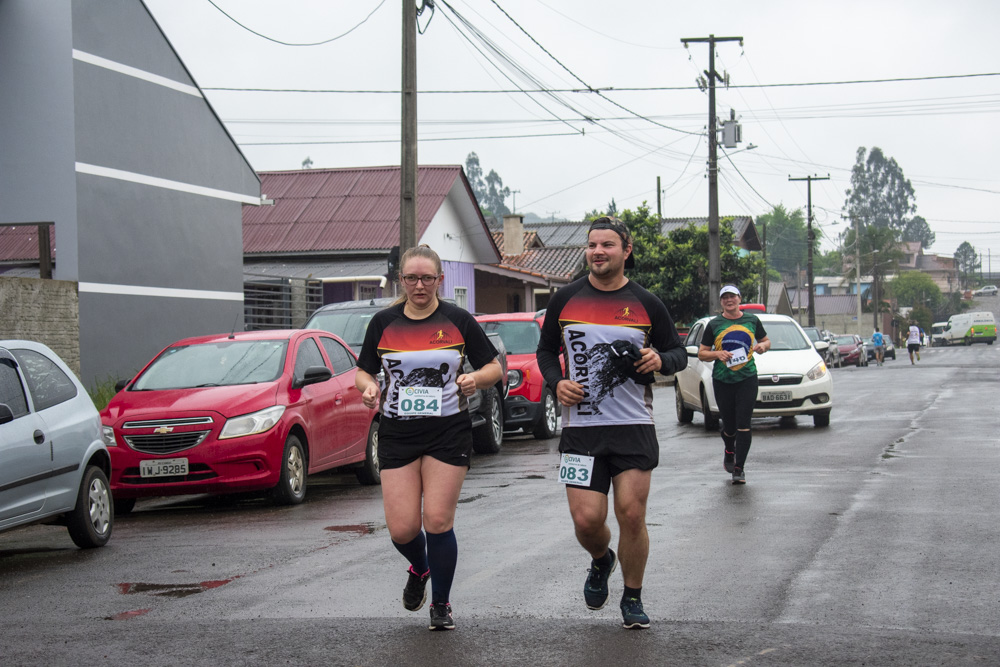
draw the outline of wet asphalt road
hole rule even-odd
[[[995,516],[1000,478],[999,345],[926,350],[915,367],[903,355],[881,367],[834,369],[835,405],[830,428],[815,430],[809,417],[784,426],[776,420],[756,420],[745,487],[733,487],[721,467],[721,441],[703,430],[700,415],[688,426],[675,422],[672,387],[657,386],[654,397],[662,461],[654,476],[648,516],[651,550],[642,596],[654,625],[646,632],[620,629],[621,570],[612,577],[612,600],[601,612],[586,610],[581,590],[590,558],[575,543],[562,487],[555,481],[556,442],[513,437],[498,456],[476,458],[462,494],[456,526],[461,557],[452,596],[458,631],[428,633],[426,609],[410,614],[399,603],[406,565],[388,542],[378,488],[359,487],[351,474],[313,476],[306,504],[279,509],[258,498],[218,499],[199,497],[142,501],[132,515],[120,518],[107,548],[77,551],[62,527],[32,526],[0,535],[0,664],[256,665],[261,664],[430,665],[533,664],[610,665],[1000,664],[1000,563]]]

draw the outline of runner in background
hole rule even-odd
[[[882,366],[883,362],[885,346],[883,334],[880,331],[877,326],[871,338],[875,353],[878,366]]]
[[[911,365],[915,365],[914,356],[916,356],[916,360],[920,361],[921,332],[920,328],[916,325],[915,321],[911,321],[908,331],[906,343]]]

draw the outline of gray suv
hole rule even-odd
[[[75,375],[57,355],[45,345],[23,340],[0,340],[0,510],[0,530],[43,521],[65,525],[74,543],[81,548],[99,547],[107,543],[112,533],[114,514],[108,480],[111,471],[110,458],[102,437],[100,417],[90,397]]]
[[[476,454],[492,454],[500,451],[503,433],[504,402],[506,398],[506,382],[507,372],[506,349],[498,334],[487,334],[499,353],[499,360],[503,371],[502,380],[492,387],[481,389],[468,399],[473,428],[473,449]],[[396,298],[379,298],[368,300],[352,301],[328,304],[316,310],[305,324],[304,328],[328,331],[338,336],[346,342],[356,354],[360,353],[368,325],[374,314],[395,303]],[[464,372],[471,372],[472,368],[466,358]]]

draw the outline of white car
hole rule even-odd
[[[993,296],[997,295],[998,291],[997,286],[993,285],[986,285],[972,292],[973,296]]]
[[[769,352],[754,356],[758,374],[759,389],[752,417],[791,417],[810,414],[816,427],[828,427],[832,406],[833,383],[831,374],[819,353],[795,320],[783,315],[755,313],[760,319],[772,343]],[[714,395],[712,380],[713,362],[701,362],[696,355],[709,317],[700,318],[692,327],[685,342],[688,359],[687,367],[675,375],[675,397],[677,418],[680,423],[691,422],[695,411],[703,413],[706,430],[718,430],[719,411]]]

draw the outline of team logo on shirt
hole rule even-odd
[[[634,309],[626,305],[615,313],[614,318],[617,321],[622,321],[634,324],[638,323],[638,318]]]
[[[448,331],[447,333],[444,329],[438,329],[437,331],[433,332],[430,338],[429,343],[436,346],[451,345],[455,342]]]

